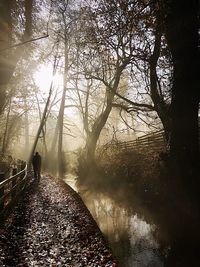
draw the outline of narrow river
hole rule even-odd
[[[74,176],[68,174],[65,178],[65,182],[67,183],[80,194],[85,204],[90,211],[93,217],[96,221],[104,235],[106,237],[114,255],[118,261],[120,267],[163,267],[164,265],[159,249],[159,245],[155,238],[156,226],[149,224],[135,212],[127,207],[122,206],[116,203],[112,198],[100,193],[90,191],[88,188],[77,188]]]

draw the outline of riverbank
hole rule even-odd
[[[86,170],[86,176],[81,176],[84,171],[82,167],[78,169],[79,178],[77,183],[79,187],[89,188],[96,195],[101,193],[115,201],[115,204],[130,211],[130,213],[136,213],[139,217],[144,219],[147,224],[154,225],[156,230],[154,233],[155,239],[159,246],[159,250],[164,266],[179,266],[183,267],[196,266],[200,266],[199,256],[198,258],[200,236],[199,225],[199,198],[189,190],[192,188],[186,188],[184,182],[167,168],[167,162],[163,160],[163,155],[159,158],[159,154],[146,152],[118,150],[116,151],[111,151],[102,154],[102,158],[98,155],[97,166],[91,167],[91,171]],[[79,169],[82,169],[80,174]]]
[[[6,222],[4,227],[0,229],[0,266],[4,267],[19,266],[27,267],[32,266],[36,267],[43,266],[59,267],[64,266],[72,267],[85,266],[103,266],[112,267],[117,266],[107,245],[100,230],[78,194],[62,181],[48,175],[43,175],[39,185],[33,185],[21,200],[15,209],[13,213]]]

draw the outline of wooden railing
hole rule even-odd
[[[142,150],[147,149],[157,151],[159,151],[166,148],[167,144],[163,130],[155,132],[151,133],[150,133],[144,136],[139,137],[135,140],[132,141],[122,142],[119,143],[119,147],[120,147],[123,149],[129,150],[135,148],[138,150]]]
[[[0,220],[3,221],[12,209],[13,207],[16,203],[19,197],[22,193],[25,188],[27,180],[27,166],[26,162],[21,161],[20,165],[19,163],[18,165],[18,169],[13,169],[13,175],[8,178],[5,178],[5,172],[0,171]]]
[[[128,150],[137,149],[138,151],[147,149],[151,151],[158,151],[166,150],[168,145],[167,142],[164,131],[162,130],[158,130],[160,131],[153,132],[137,138],[137,139],[131,141],[117,142],[112,143],[108,146],[116,146],[121,149]],[[199,147],[200,145],[200,133],[199,135]],[[199,127],[199,134],[200,132],[200,125]]]
[[[167,142],[163,130],[160,130],[137,138],[137,139],[129,141],[115,141],[111,143],[106,144],[105,146],[101,147],[101,153],[100,151],[101,155],[103,150],[104,151],[108,149],[116,149],[130,151],[136,149],[134,150],[141,151],[147,150],[150,151],[161,151],[166,149],[167,147]]]

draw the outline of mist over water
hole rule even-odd
[[[118,261],[121,267],[160,267],[164,266],[159,248],[159,244],[154,237],[157,229],[155,225],[149,224],[131,208],[120,205],[113,200],[111,196],[106,195],[102,193],[98,193],[91,190],[85,186],[81,187],[78,187],[75,179],[76,177],[72,175],[66,175],[65,180],[70,186],[80,194],[84,202],[99,226],[105,237],[106,237],[115,257]]]

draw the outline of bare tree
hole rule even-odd
[[[63,75],[63,83],[62,94],[60,103],[59,112],[56,124],[50,152],[50,157],[53,158],[52,155],[55,155],[55,149],[57,146],[57,156],[54,160],[54,162],[58,167],[59,175],[62,176],[63,174],[64,163],[63,152],[63,137],[64,119],[65,111],[66,103],[65,105],[67,89],[69,81],[69,72],[71,64],[73,60],[72,51],[71,53],[72,47],[72,41],[74,33],[73,28],[73,13],[72,11],[73,1],[66,1],[62,0],[58,6],[55,2],[52,5],[52,20],[50,23],[50,31],[54,32],[55,38],[54,42],[57,43],[56,48],[60,58],[60,71]]]
[[[17,63],[22,56],[24,52],[24,48],[20,46],[15,47],[8,50],[6,49],[13,44],[15,30],[13,24],[15,19],[13,16],[14,10],[18,9],[18,14],[20,14],[20,8],[18,5],[17,1],[7,0],[3,0],[5,1],[1,1],[0,12],[0,100],[0,114],[2,113],[6,104],[6,87],[9,81],[12,76],[17,64]],[[24,0],[24,11],[25,23],[24,27],[22,31],[23,31],[21,38],[22,41],[26,41],[31,37],[32,31],[32,18],[33,0]]]
[[[127,12],[139,12],[140,8],[137,4],[131,5],[127,3],[107,1],[98,1],[94,8],[90,6],[87,6],[81,10],[81,18],[78,27],[80,29],[77,42],[77,50],[79,54],[79,72],[85,75],[85,78],[94,81],[98,81],[105,93],[104,98],[103,107],[100,113],[96,118],[89,130],[87,124],[86,125],[85,129],[87,133],[86,148],[86,158],[89,163],[94,162],[94,155],[97,142],[101,132],[108,118],[113,106],[114,101],[116,100],[115,96],[124,100],[128,100],[131,105],[138,109],[141,108],[150,110],[155,110],[152,104],[135,102],[124,97],[119,92],[119,88],[120,80],[123,78],[124,72],[137,59],[141,57],[139,44],[137,45],[138,32],[133,31],[136,27],[140,27],[137,24],[139,20],[134,20],[127,16]],[[87,108],[85,111],[87,115]],[[80,65],[82,69],[80,71]]]

